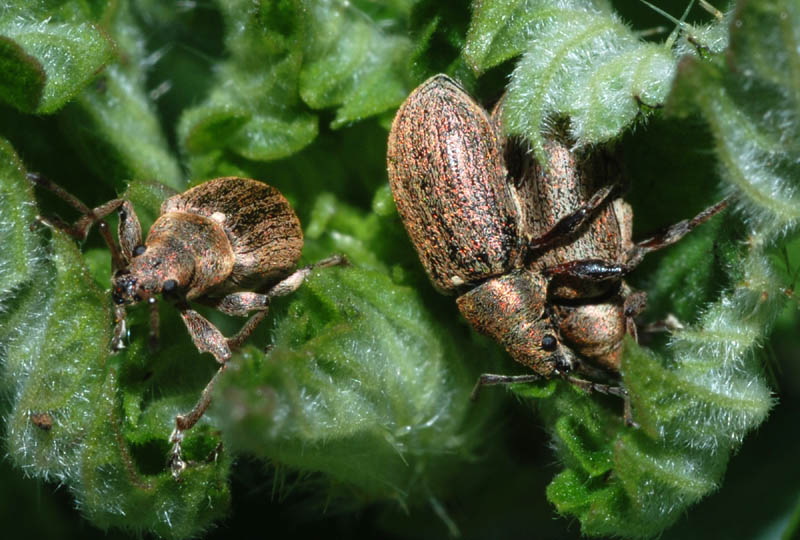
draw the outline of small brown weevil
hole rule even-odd
[[[531,381],[544,377],[559,376],[583,388],[625,396],[623,388],[573,376],[574,371],[595,380],[618,372],[620,346],[625,333],[636,334],[632,317],[644,308],[645,294],[631,291],[621,279],[640,263],[644,254],[672,243],[726,206],[724,200],[692,219],[669,227],[657,236],[636,244],[632,242],[632,210],[616,193],[620,181],[610,161],[596,153],[579,158],[564,144],[553,140],[547,148],[551,161],[543,168],[504,138],[500,119],[501,103],[490,116],[453,79],[437,74],[414,90],[397,112],[389,136],[387,158],[389,180],[398,211],[431,282],[441,293],[458,295],[456,302],[463,316],[477,330],[499,341],[514,359],[534,371],[522,376],[481,375],[472,396],[483,385]]]
[[[224,371],[233,351],[240,347],[266,315],[271,299],[294,292],[315,268],[344,264],[344,257],[334,256],[296,270],[304,242],[299,220],[287,201],[277,189],[256,180],[234,177],[210,180],[164,201],[157,219],[143,242],[141,225],[129,200],[114,199],[92,210],[55,183],[36,175],[30,175],[32,182],[54,192],[83,215],[72,225],[51,218],[37,217],[40,222],[59,228],[82,241],[93,224],[97,223],[112,254],[112,297],[117,321],[111,346],[115,351],[123,347],[126,306],[146,301],[151,307],[151,344],[157,339],[158,323],[156,304],[158,294],[176,306],[197,349],[212,354],[220,366],[191,411],[175,417],[176,424],[170,439],[173,445],[169,463],[176,478],[186,466],[181,456],[181,445],[184,435],[202,416],[209,405],[214,384]],[[245,316],[255,312],[236,335],[227,339],[213,324],[189,306],[191,302],[207,305],[231,316]],[[119,212],[118,249],[103,219],[115,210]]]

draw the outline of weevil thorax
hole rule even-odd
[[[574,354],[562,344],[557,324],[547,309],[547,280],[542,274],[525,270],[519,270],[486,281],[458,298],[457,303],[462,315],[476,330],[491,337],[503,345],[513,358],[543,376],[569,372],[575,367],[576,361]]]
[[[235,258],[229,238],[219,222],[193,213],[171,212],[159,217],[151,228],[142,250],[132,258],[127,269],[119,271],[113,278],[112,297],[116,304],[133,304],[153,298],[158,294],[165,293],[192,299],[207,293],[227,279],[233,270]]]

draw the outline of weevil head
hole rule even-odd
[[[176,258],[168,256],[156,249],[139,250],[130,262],[128,268],[116,271],[112,279],[112,300],[117,305],[130,305],[145,301],[151,303],[156,302],[156,295],[163,293],[170,294],[178,290],[179,281],[171,277],[176,273]]]
[[[553,317],[546,309],[541,316],[522,321],[504,328],[502,343],[515,360],[529,367],[538,374],[547,377],[558,374],[565,374],[577,369],[579,361],[574,352],[565,344]]]
[[[563,343],[556,320],[547,304],[547,279],[541,274],[524,269],[490,279],[459,297],[457,301],[460,311],[475,329],[491,337],[503,345],[513,358],[543,376],[566,373],[576,368],[578,360],[573,352]]]
[[[559,334],[555,332],[553,326],[548,318],[546,328],[541,329],[544,334],[538,344],[534,341],[535,346],[533,357],[546,372],[551,373],[565,374],[573,371],[577,369],[579,364],[578,358],[572,350],[564,344]]]

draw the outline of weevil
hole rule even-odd
[[[523,240],[527,243],[526,268],[543,274],[549,279],[548,298],[556,313],[562,337],[579,356],[590,359],[593,364],[612,372],[619,371],[622,340],[627,333],[636,339],[637,332],[633,318],[644,310],[647,294],[629,287],[623,278],[639,264],[646,254],[675,243],[691,230],[726,207],[726,199],[711,206],[690,220],[683,220],[638,243],[633,242],[633,211],[629,204],[618,195],[622,175],[615,158],[601,149],[579,153],[572,150],[566,136],[550,138],[545,144],[546,166],[538,164],[520,141],[506,141],[504,154],[509,167],[509,177],[521,205]],[[535,239],[550,232],[557,223],[584,207],[595,195],[608,187],[613,188],[607,202],[595,210],[591,219],[580,227],[561,232],[549,245],[540,246]],[[493,121],[501,128],[502,108],[496,107],[492,114]]]
[[[531,369],[533,373],[517,376],[485,374],[478,379],[473,398],[482,385],[522,382],[557,376],[586,389],[626,396],[622,387],[574,376],[578,373],[593,378],[618,368],[618,350],[625,332],[636,332],[631,318],[643,308],[644,295],[630,291],[621,278],[638,265],[645,253],[672,243],[722,208],[724,203],[710,208],[692,220],[676,224],[655,237],[635,245],[632,240],[630,207],[617,196],[618,181],[601,160],[591,158],[580,163],[564,144],[553,141],[548,168],[521,162],[509,173],[508,160],[516,156],[502,133],[499,106],[491,116],[456,82],[444,75],[435,75],[416,88],[399,108],[390,130],[387,155],[389,181],[398,212],[433,286],[444,294],[455,295],[459,311],[474,328],[501,343],[513,359]]]
[[[296,269],[304,241],[299,220],[288,202],[278,190],[262,182],[245,178],[227,177],[210,180],[164,201],[159,215],[143,242],[141,225],[130,201],[118,198],[92,209],[53,182],[38,175],[28,175],[34,183],[55,193],[83,214],[74,224],[37,215],[37,221],[63,230],[79,240],[85,239],[91,226],[97,224],[112,254],[112,293],[116,322],[111,347],[115,351],[123,347],[126,307],[143,301],[151,305],[151,343],[158,336],[157,295],[177,306],[194,344],[200,352],[210,352],[220,365],[190,412],[176,416],[171,437],[170,466],[176,479],[187,465],[180,453],[185,432],[196,424],[210,404],[213,387],[225,369],[233,351],[240,347],[266,315],[272,298],[286,295],[298,289],[313,269],[345,264],[344,256],[335,255],[308,266]],[[190,303],[199,303],[233,316],[245,316],[255,312],[236,335],[227,338],[210,322],[191,307]],[[119,213],[118,248],[103,218],[115,211]]]

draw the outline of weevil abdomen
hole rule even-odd
[[[162,204],[161,213],[186,212],[197,214],[219,223],[227,235],[236,260],[227,280],[212,291],[217,295],[236,290],[254,289],[277,281],[293,272],[300,257],[303,244],[303,236],[299,220],[286,199],[276,188],[255,180],[235,177],[225,177],[209,181],[168,199]]]
[[[544,167],[532,161],[524,169],[517,190],[523,210],[523,229],[530,237],[536,237],[548,231],[561,219],[572,214],[589,200],[603,187],[620,184],[620,173],[614,160],[602,151],[576,153],[560,140],[550,139],[545,145],[545,151],[549,158],[548,166]],[[632,244],[632,213],[629,206],[622,199],[618,198],[600,207],[585,226],[566,236],[555,246],[537,254],[530,267],[537,269],[547,269],[571,261],[591,259],[623,263],[625,253]],[[601,295],[610,287],[607,283],[594,284],[564,276],[553,278],[549,292],[551,298],[562,299],[588,298]]]
[[[442,292],[451,294],[488,277],[508,272],[519,255],[518,216],[515,200],[506,180],[506,171],[497,134],[485,111],[454,81],[443,75],[437,75],[420,85],[408,98],[397,113],[389,136],[387,157],[390,183],[399,213],[432,283]]]

